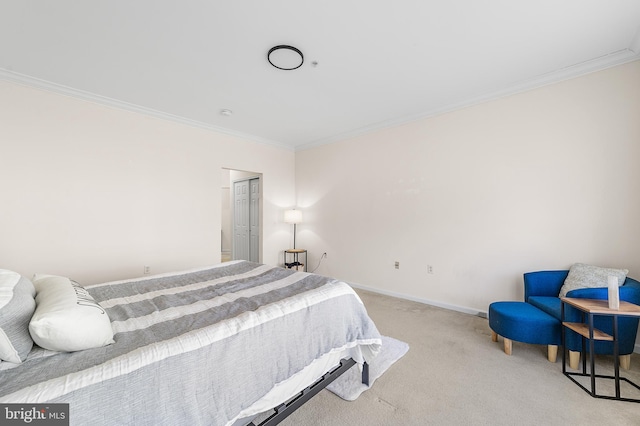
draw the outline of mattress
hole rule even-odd
[[[308,386],[342,358],[352,358],[358,363],[370,362],[380,350],[381,337],[358,296],[346,283],[318,275],[244,261],[236,261],[199,269],[88,286],[87,290],[109,315],[114,333],[114,343],[104,347],[69,353],[52,352],[36,347],[23,364],[0,363],[0,402],[41,403],[69,403],[71,425],[187,425],[230,425],[284,402],[297,392]]]

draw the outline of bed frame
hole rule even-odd
[[[327,386],[357,363],[351,358],[348,359],[342,359],[338,366],[325,374],[314,383],[300,392],[288,401],[273,409],[275,412],[258,424],[251,422],[246,426],[274,426],[278,424]],[[366,362],[363,364],[362,377],[362,383],[369,386],[369,366]]]

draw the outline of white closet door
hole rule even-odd
[[[249,231],[250,241],[249,260],[255,262],[259,262],[259,211],[260,189],[260,179],[251,179],[249,182],[250,192],[249,215],[250,219],[249,224],[250,226]]]
[[[260,236],[259,221],[260,179],[256,178],[244,180],[234,182],[234,235],[233,260],[246,260],[259,262],[259,234]]]

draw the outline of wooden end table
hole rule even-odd
[[[633,402],[640,402],[640,399],[624,398],[620,396],[620,380],[625,381],[640,391],[640,387],[628,379],[620,377],[618,329],[618,316],[640,317],[640,306],[620,300],[619,310],[615,310],[608,307],[608,300],[584,299],[562,297],[561,302],[562,333],[563,359],[562,373],[593,397],[597,398],[610,399]],[[565,336],[567,327],[582,336],[583,367],[581,372],[566,372],[566,340]],[[599,375],[595,374],[594,340],[612,341],[614,349],[614,376],[606,375]],[[588,323],[565,322],[565,303],[581,311],[588,316]],[[615,397],[596,393],[596,378],[614,379],[615,383]],[[612,316],[613,336],[594,328],[594,315]],[[590,377],[591,383],[590,391],[572,376]],[[590,370],[587,374],[586,363],[586,339],[589,343],[589,354]]]
[[[284,251],[285,255],[285,267],[289,269],[302,270],[306,272],[307,270],[307,249],[288,249]],[[287,262],[287,256],[291,254],[292,260],[291,262]],[[304,260],[299,258],[300,255],[304,255]]]

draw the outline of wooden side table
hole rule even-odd
[[[618,317],[623,316],[640,317],[640,306],[620,300],[619,310],[615,310],[608,307],[608,300],[570,298],[562,297],[561,304],[563,360],[562,373],[593,397],[597,398],[610,399],[634,402],[640,402],[640,399],[628,398],[621,397],[620,390],[620,380],[625,381],[640,391],[640,386],[627,379],[620,377],[618,329]],[[566,372],[566,331],[567,327],[582,336],[582,352],[585,353],[587,339],[589,343],[589,356],[590,370],[587,374],[586,363],[586,354],[583,354],[583,364],[582,373]],[[606,375],[599,375],[595,374],[594,340],[612,341],[614,349],[614,376]],[[588,323],[565,322],[565,304],[571,305],[588,316]],[[596,393],[596,378],[613,379],[615,383],[615,397]],[[611,316],[613,327],[613,336],[594,328],[594,315],[600,315]],[[590,390],[577,381],[573,376],[590,377],[591,385]]]
[[[307,271],[307,249],[288,249],[284,251],[284,261],[285,267],[289,269],[293,269]],[[300,255],[304,255],[304,259],[300,259]]]

